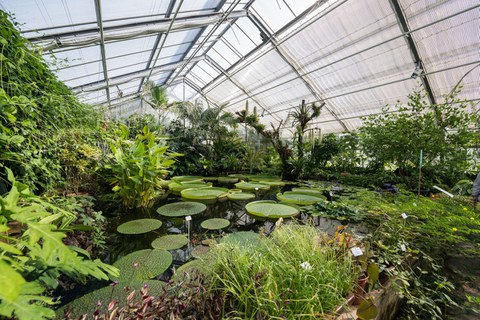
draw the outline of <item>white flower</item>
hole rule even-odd
[[[300,265],[303,269],[307,270],[311,270],[312,268],[312,267],[308,261],[306,261],[300,264]]]

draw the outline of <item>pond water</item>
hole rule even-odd
[[[148,210],[134,210],[120,213],[108,219],[107,233],[108,239],[106,244],[108,249],[103,258],[104,262],[112,263],[128,253],[143,249],[151,249],[151,242],[161,236],[172,234],[188,234],[188,226],[185,217],[167,217],[159,215],[156,210],[163,205],[184,200],[178,195],[169,192],[166,198],[161,200]],[[245,206],[248,202],[262,200],[276,200],[276,193],[290,190],[292,186],[274,187],[266,191],[255,191],[255,199],[244,201],[237,201],[225,199],[211,203],[203,202],[208,208],[202,213],[191,216],[190,233],[190,245],[178,250],[171,250],[175,266],[181,265],[191,259],[190,250],[205,239],[218,237],[224,233],[231,233],[239,231],[249,231],[269,233],[274,229],[274,221],[261,221],[253,218],[246,211]],[[151,218],[161,220],[163,225],[158,229],[144,234],[134,235],[119,234],[115,229],[122,223],[142,218]],[[200,227],[200,223],[211,218],[223,218],[230,221],[229,227],[221,230],[206,230]],[[217,187],[234,188],[233,184],[213,184]]]

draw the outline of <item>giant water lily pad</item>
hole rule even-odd
[[[203,177],[199,176],[175,176],[171,178],[171,180],[179,182],[194,181],[202,181],[203,179]]]
[[[218,177],[218,182],[221,183],[226,184],[230,184],[230,183],[232,184],[238,182],[239,179],[235,177]]]
[[[120,277],[118,280],[123,283],[128,283],[134,281],[140,281],[150,279],[160,275],[168,269],[172,263],[173,259],[171,253],[162,249],[145,249],[143,250],[136,251],[125,256],[116,261],[113,265],[120,269]],[[111,279],[117,279],[116,277]]]
[[[205,204],[200,203],[196,202],[176,202],[174,203],[166,204],[157,209],[157,213],[164,216],[173,217],[179,217],[198,214],[204,212],[207,208]]]
[[[156,249],[160,249],[171,250],[179,249],[188,244],[188,240],[186,236],[181,234],[176,234],[172,235],[166,235],[158,238],[154,240],[151,244],[152,247]]]
[[[285,191],[287,192],[277,194],[277,198],[278,200],[290,203],[301,205],[310,205],[316,203],[316,202],[324,200],[324,197],[321,195],[311,194],[299,193],[291,191]]]
[[[236,192],[232,193],[229,193],[227,196],[229,200],[249,200],[255,198],[255,194],[247,192]]]
[[[207,263],[203,260],[197,259],[186,263],[181,266],[177,269],[175,271],[171,279],[174,281],[183,280],[190,278],[196,274],[202,274],[207,275],[211,272],[211,268],[209,268]]]
[[[240,182],[235,184],[235,187],[239,189],[251,191],[254,190],[266,190],[270,189],[270,186],[265,184],[259,183],[252,183],[244,182]]]
[[[160,220],[154,219],[136,219],[138,220],[133,220],[122,224],[117,227],[117,232],[124,234],[140,234],[149,232],[157,229],[161,227],[162,223]]]
[[[210,252],[211,248],[210,246],[200,245],[198,246],[197,246],[191,251],[191,255],[195,258],[200,258],[205,256]]]
[[[229,226],[230,225],[230,221],[226,219],[220,218],[214,218],[203,221],[201,224],[201,227],[205,229],[212,230],[217,230],[225,228]]]
[[[259,183],[271,186],[271,187],[284,186],[285,186],[285,182],[284,181],[276,180],[269,181],[265,181],[261,180],[263,181],[259,181]]]
[[[112,300],[117,302],[116,307],[124,307],[127,303],[127,296],[134,290],[137,292],[144,287],[148,287],[148,293],[155,296],[161,294],[166,283],[158,280],[145,280],[143,281],[136,281],[129,283],[121,283],[104,287],[88,293],[74,300],[56,311],[57,317],[58,319],[63,318],[65,310],[71,310],[71,319],[80,319],[82,315],[87,314],[87,319],[93,319],[93,314],[97,309],[101,311],[100,314],[105,314],[109,304]],[[140,300],[141,298],[139,293],[135,295],[135,300]],[[129,290],[125,290],[128,285]]]
[[[183,183],[171,182],[168,186],[171,191],[176,192],[180,192],[183,190],[191,188],[198,188],[207,187],[209,186],[207,183],[200,181],[196,182],[187,182]]]
[[[296,188],[292,188],[292,190],[290,191],[297,193],[310,194],[314,195],[323,196],[323,193],[321,189],[305,187],[298,187]]]
[[[186,199],[211,200],[214,200],[219,198],[226,197],[228,193],[228,189],[224,188],[214,187],[206,187],[204,188],[187,189],[182,191],[181,192],[181,196]]]
[[[252,175],[248,177],[249,181],[271,181],[269,182],[276,181],[280,181],[281,179],[282,178],[277,176],[263,175]]]
[[[261,201],[256,201],[248,203],[245,208],[249,214],[259,217],[264,218],[274,218],[272,219],[281,218],[286,218],[295,216],[299,214],[300,210],[297,208],[284,204],[276,203],[275,201],[267,200],[263,200]]]

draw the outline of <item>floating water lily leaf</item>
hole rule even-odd
[[[171,253],[162,249],[144,249],[129,254],[116,261],[113,265],[120,269],[120,276],[119,281],[123,283],[128,283],[134,281],[140,281],[150,279],[159,275],[160,275],[168,269],[172,263],[173,259]],[[114,281],[119,279],[113,278]]]
[[[166,235],[158,238],[154,240],[151,244],[152,247],[156,249],[160,249],[171,250],[179,249],[188,244],[188,240],[186,236],[180,234],[177,234],[173,235]]]
[[[196,182],[187,182],[183,183],[171,182],[168,186],[171,191],[175,192],[179,192],[183,190],[191,188],[195,188],[208,187],[208,184],[204,182],[200,181]]]
[[[203,221],[201,224],[201,227],[205,229],[212,230],[217,230],[225,228],[229,226],[230,225],[230,221],[226,219],[220,218],[214,218]]]
[[[203,179],[203,177],[199,176],[175,176],[170,179],[177,182],[195,181],[202,181]]]
[[[252,175],[248,177],[249,181],[280,181],[281,179],[282,178],[277,176],[263,175]]]
[[[173,217],[178,217],[198,214],[204,212],[207,208],[205,204],[200,203],[196,202],[192,202],[177,202],[164,205],[157,209],[157,213],[164,216]]]
[[[258,187],[258,190],[267,190],[271,188],[269,187],[271,186],[260,183],[252,183],[244,182],[240,182],[235,184],[235,187],[239,189],[253,191],[251,190],[256,190]]]
[[[292,188],[292,192],[308,194],[318,195],[322,196],[322,190],[315,188],[301,187],[297,187],[299,188]]]
[[[228,194],[228,189],[224,188],[214,187],[205,187],[207,188],[202,188],[188,189],[181,191],[181,196],[186,199],[212,200],[224,197]]]
[[[277,199],[282,201],[296,204],[301,205],[310,205],[316,203],[316,202],[324,200],[324,197],[321,195],[311,194],[299,193],[291,191],[285,191],[287,192],[277,194]]]
[[[267,200],[260,201],[256,201],[248,203],[245,207],[248,213],[255,216],[265,218],[281,218],[292,217],[296,215],[300,212],[297,208],[288,205],[276,203],[275,201]]]
[[[133,220],[122,224],[117,227],[117,232],[124,234],[140,234],[149,232],[157,229],[161,227],[162,223],[160,220],[154,219],[136,219],[138,220]]]
[[[269,180],[262,180],[260,181],[259,182],[259,183],[268,185],[272,187],[279,186],[285,186],[285,182],[277,180],[267,181]]]
[[[238,182],[239,179],[235,177],[218,177],[218,182],[220,183],[227,184],[234,183]]]
[[[127,303],[127,296],[134,290],[137,292],[145,286],[148,286],[148,293],[152,295],[157,295],[162,292],[166,283],[158,280],[146,280],[144,281],[136,281],[124,284],[120,283],[116,285],[112,285],[98,289],[74,300],[56,311],[58,318],[63,318],[64,312],[67,309],[71,311],[72,319],[79,319],[82,315],[87,314],[87,318],[93,319],[93,314],[97,308],[104,314],[110,302],[114,300],[117,301],[116,307],[124,307]],[[127,286],[131,289],[128,291],[124,288]],[[137,293],[136,298],[141,298]]]
[[[229,174],[228,177],[236,178],[239,179],[244,180],[248,179],[248,176],[250,175],[242,174]]]
[[[194,275],[199,273],[202,274],[207,275],[211,272],[211,268],[208,267],[208,265],[205,261],[200,259],[196,259],[186,263],[181,266],[177,269],[175,271],[171,279],[174,281],[183,280],[188,277],[194,276]]]
[[[260,235],[257,233],[250,231],[241,231],[233,233],[227,235],[220,240],[221,243],[226,243],[244,246],[247,245],[258,245],[258,244],[260,240]]]
[[[195,258],[200,258],[205,256],[210,252],[211,248],[211,247],[203,245],[198,245],[200,246],[196,246],[191,252],[191,255]]]
[[[255,198],[255,194],[247,192],[233,192],[235,193],[230,193],[227,195],[228,199],[233,200],[247,200]]]

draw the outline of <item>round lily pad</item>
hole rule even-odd
[[[228,184],[233,183],[231,184],[238,182],[239,179],[235,177],[218,177],[218,181],[219,183]]]
[[[191,252],[191,255],[195,258],[200,258],[205,256],[210,252],[211,248],[211,247],[203,245],[198,245],[200,246],[196,246]]]
[[[171,182],[168,186],[171,191],[176,192],[180,192],[183,190],[191,188],[195,188],[208,187],[208,186],[209,185],[204,182],[200,181],[198,182],[187,182],[183,183]]]
[[[268,185],[272,187],[279,186],[285,186],[285,182],[277,180],[267,181],[269,180],[265,181],[261,180],[263,181],[259,181],[259,183]]]
[[[283,204],[277,203],[275,201],[267,200],[263,200],[261,201],[256,201],[248,203],[245,207],[248,213],[255,216],[265,218],[279,218],[283,217],[284,218],[296,216],[300,211],[295,207]]]
[[[157,211],[160,215],[171,217],[178,217],[198,214],[203,212],[206,210],[207,206],[204,204],[196,202],[192,202],[177,202],[164,205],[158,208]]]
[[[193,181],[197,180],[201,180],[204,178],[200,176],[175,176],[170,179],[178,182]]]
[[[255,198],[255,194],[247,192],[236,192],[234,193],[229,193],[227,196],[228,199],[233,200],[247,200]]]
[[[117,232],[124,234],[140,234],[149,232],[157,229],[161,227],[162,223],[160,220],[154,219],[136,219],[138,220],[133,220],[122,224],[117,227]]]
[[[152,247],[156,249],[160,249],[171,250],[179,249],[188,244],[188,240],[187,237],[181,234],[176,234],[172,235],[166,235],[158,238],[154,240],[151,244]]]
[[[291,191],[296,193],[311,194],[316,195],[323,196],[322,191],[322,190],[314,188],[303,187],[300,187],[296,188],[292,188],[292,190]]]
[[[271,188],[269,187],[271,186],[260,183],[252,183],[244,182],[240,182],[235,184],[235,187],[239,189],[252,191],[257,189],[260,190],[267,190]]]
[[[173,259],[171,253],[162,249],[144,249],[129,254],[116,261],[113,265],[120,269],[120,282],[130,282],[134,280],[144,280],[151,279],[159,275],[160,275],[168,269],[172,263]]]
[[[187,277],[194,275],[196,273],[207,275],[210,273],[211,268],[209,268],[205,261],[198,259],[187,262],[187,263],[184,264],[177,269],[176,268],[175,272],[171,278],[173,281],[182,280]]]
[[[225,228],[229,226],[230,225],[230,221],[226,219],[220,218],[214,218],[203,221],[201,224],[201,227],[205,229],[212,230],[217,230]]]
[[[282,178],[277,176],[263,175],[251,175],[253,176],[249,176],[249,181],[280,181],[281,179]]]
[[[321,195],[309,194],[293,192],[294,191],[285,191],[287,192],[277,194],[277,199],[281,201],[292,203],[300,205],[310,205],[315,203],[324,199],[325,198]]]
[[[181,191],[181,196],[186,199],[212,200],[227,196],[228,191],[229,190],[225,188],[213,187],[205,187],[203,188],[188,189]]]

